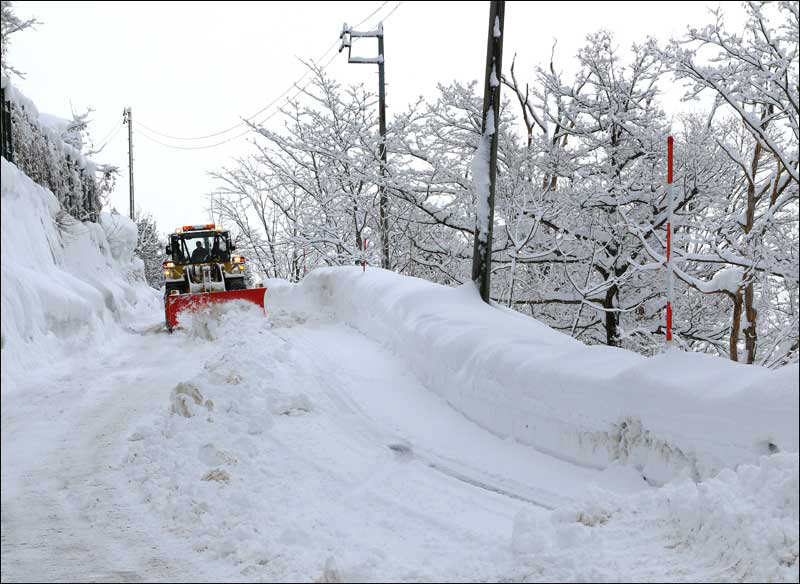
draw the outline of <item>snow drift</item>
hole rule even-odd
[[[760,456],[781,451],[798,452],[798,366],[774,370],[738,364],[719,358],[677,351],[648,358],[624,350],[600,346],[586,346],[530,318],[502,308],[485,306],[470,284],[454,289],[376,269],[363,273],[357,268],[324,268],[310,273],[301,284],[291,286],[275,280],[268,283],[267,310],[326,311],[397,353],[420,380],[467,417],[492,432],[576,463],[602,468],[616,461],[635,466],[650,483],[659,484],[684,475],[696,480],[716,475],[720,470],[758,461]]]
[[[757,465],[742,465],[735,471],[726,468],[716,477],[697,484],[689,480],[677,481],[660,489],[622,495],[596,489],[584,500],[551,512],[522,511],[515,517],[511,543],[519,562],[511,581],[577,581],[614,582],[631,581],[630,567],[620,562],[621,558],[637,558],[641,567],[634,581],[666,581],[663,575],[673,569],[675,573],[692,574],[695,581],[798,582],[798,454],[781,453],[762,458]],[[657,561],[646,561],[655,554],[659,555]]]
[[[57,350],[66,339],[86,344],[88,337],[116,333],[115,325],[145,306],[152,310],[158,295],[144,283],[142,262],[133,255],[137,239],[137,225],[122,215],[101,214],[101,224],[78,221],[62,211],[54,195],[34,182],[14,165],[2,158],[1,228],[2,246],[2,280],[0,292],[2,296],[2,368],[4,378],[23,365],[29,365],[45,350]]]

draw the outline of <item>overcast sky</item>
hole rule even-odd
[[[71,109],[93,108],[92,136],[98,143],[120,122],[124,106],[132,107],[134,120],[158,132],[175,136],[203,136],[227,129],[260,110],[293,85],[306,69],[298,59],[318,59],[338,38],[343,22],[358,23],[384,2],[14,2],[18,15],[43,21],[37,29],[13,36],[9,62],[27,74],[25,80],[12,80],[44,112],[68,118]],[[529,69],[548,60],[554,39],[558,39],[556,58],[566,72],[574,69],[574,56],[588,34],[603,27],[613,32],[621,49],[652,35],[662,40],[681,35],[688,24],[698,26],[712,21],[708,8],[722,6],[731,25],[743,22],[739,2],[506,2],[504,63],[508,68],[515,53],[519,78],[530,78]],[[419,96],[435,97],[437,83],[483,79],[489,2],[417,2],[390,0],[359,29],[368,29],[384,17],[388,117]],[[206,174],[253,150],[246,135],[214,148],[183,150],[166,147],[134,132],[136,206],[153,213],[162,231],[208,219],[206,195],[215,185]],[[121,213],[128,213],[127,128],[122,128],[95,160],[120,166],[123,172],[111,201]],[[364,82],[377,91],[377,65],[348,65],[345,52],[333,59],[326,71],[344,83]],[[206,140],[184,141],[158,137],[162,142],[180,146],[206,146],[242,134],[240,129]],[[354,44],[354,54],[373,56],[377,50],[375,41],[363,39]],[[675,88],[666,98],[667,113],[673,114],[682,108]],[[274,116],[266,123],[279,130],[280,116]],[[261,120],[274,111],[280,101],[255,119]]]

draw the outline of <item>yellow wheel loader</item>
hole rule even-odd
[[[175,230],[166,249],[167,258],[163,263],[165,282],[165,316],[167,329],[171,332],[178,324],[180,313],[187,310],[196,310],[210,304],[242,299],[264,307],[265,288],[247,288],[245,281],[245,257],[231,254],[236,248],[230,240],[229,232],[218,227],[214,224],[184,226]]]

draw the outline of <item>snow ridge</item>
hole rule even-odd
[[[719,358],[677,351],[648,358],[620,349],[584,345],[532,319],[501,308],[484,306],[470,285],[452,289],[373,268],[365,274],[351,268],[329,268],[312,271],[297,287],[273,286],[267,295],[272,308],[303,307],[307,311],[328,311],[400,356],[419,380],[471,420],[500,436],[513,438],[546,453],[587,466],[603,468],[618,461],[632,466],[654,485],[685,475],[699,480],[744,463],[756,463],[760,456],[778,451],[798,452],[798,366],[790,366],[777,370],[741,365]]]

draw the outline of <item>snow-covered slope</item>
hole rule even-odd
[[[2,369],[4,379],[40,360],[46,350],[49,357],[69,344],[72,351],[78,346],[84,350],[90,347],[90,338],[97,339],[101,335],[113,335],[122,316],[131,317],[138,310],[154,308],[158,295],[144,283],[142,262],[133,255],[137,237],[136,224],[121,215],[101,214],[101,223],[79,222],[62,212],[54,195],[34,182],[3,158],[1,203],[2,273]]]
[[[267,303],[272,310],[327,311],[398,354],[418,379],[473,421],[491,431],[568,460],[602,468],[617,460],[637,467],[648,481],[659,484],[682,474],[697,479],[712,476],[724,468],[757,461],[761,455],[779,451],[798,452],[798,369],[796,365],[776,371],[697,354],[674,351],[650,359],[621,349],[584,345],[523,315],[483,304],[471,286],[453,289],[377,269],[337,268],[316,270],[295,287],[274,280],[268,284]]]

